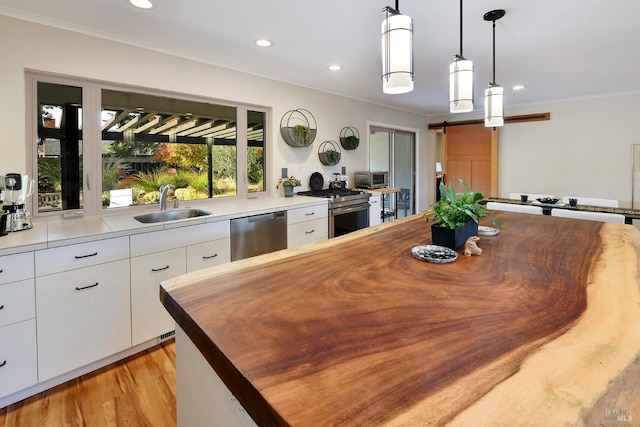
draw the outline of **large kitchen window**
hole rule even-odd
[[[170,185],[168,202],[196,201],[205,199],[239,197],[266,192],[266,133],[267,111],[239,105],[226,105],[204,99],[193,99],[121,88],[108,87],[92,82],[68,82],[64,79],[30,75],[37,105],[34,118],[36,138],[34,169],[37,183],[35,195],[37,212],[42,213],[81,209],[92,212],[130,206],[158,204],[160,185]]]

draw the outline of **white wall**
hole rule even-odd
[[[418,210],[424,210],[434,198],[434,165],[437,139],[434,131],[425,131],[427,123],[481,118],[482,110],[470,114],[425,117],[218,67],[118,43],[0,16],[0,87],[3,95],[0,100],[0,174],[26,171],[25,93],[24,70],[29,69],[164,90],[272,108],[271,133],[273,143],[272,181],[270,191],[275,192],[275,183],[283,166],[307,185],[310,173],[321,171],[327,179],[345,165],[349,174],[356,170],[368,168],[367,123],[373,122],[417,129]],[[506,109],[507,116],[550,111],[551,121],[505,125],[500,131],[499,188],[501,197],[512,192],[532,192],[612,198],[618,199],[623,207],[631,205],[631,144],[640,143],[640,93],[533,105]],[[293,108],[306,108],[313,113],[318,123],[318,135],[313,145],[307,148],[292,148],[283,141],[278,128],[282,115]],[[339,140],[339,131],[346,126],[355,126],[362,136],[359,148],[352,151],[343,150],[342,161],[335,167],[322,166],[315,153],[323,140]]]
[[[513,192],[549,193],[560,197],[564,195],[618,199],[621,207],[631,207],[632,181],[631,146],[640,142],[640,93],[636,93],[576,100],[572,100],[505,109],[506,116],[546,112],[551,112],[551,121],[508,124],[500,129],[499,144],[499,192],[502,198]],[[429,122],[464,120],[480,116],[456,116],[430,117]]]
[[[427,136],[426,117],[284,83],[119,43],[6,17],[0,15],[0,88],[3,95],[0,99],[0,174],[27,171],[25,124],[25,85],[24,72],[28,69],[202,96],[217,99],[272,108],[271,126],[270,130],[273,144],[271,171],[272,184],[270,190],[275,194],[275,185],[283,167],[301,179],[306,188],[310,174],[319,170],[327,179],[345,165],[350,176],[355,170],[368,169],[367,122],[378,122],[400,127],[420,129],[417,140],[426,145],[418,151],[418,171],[424,171],[427,157],[433,155],[432,144]],[[287,145],[280,136],[279,127],[281,117],[288,111],[297,108],[305,108],[312,112],[318,124],[318,135],[313,145],[307,148],[294,148]],[[355,126],[361,134],[360,147],[351,151],[343,150],[341,163],[333,167],[323,166],[318,159],[317,150],[320,143],[325,140],[339,141],[339,133],[344,126]],[[421,209],[426,209],[428,186],[422,185],[417,189]]]

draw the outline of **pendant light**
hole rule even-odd
[[[449,105],[451,113],[461,113],[473,111],[473,61],[463,58],[463,0],[460,0],[460,53],[454,56],[455,60],[449,67]]]
[[[382,70],[383,92],[389,94],[399,94],[411,92],[413,89],[414,72],[413,67],[413,22],[411,17],[399,13],[398,0],[396,0],[396,8],[394,9],[388,6],[383,9],[385,13],[385,18],[382,24],[381,40],[382,44]]]
[[[487,88],[485,91],[485,127],[494,127],[503,126],[504,122],[504,89],[502,86],[495,84],[495,21],[501,18],[505,15],[505,10],[501,9],[495,9],[484,14],[484,21],[493,21],[493,80],[489,83]]]

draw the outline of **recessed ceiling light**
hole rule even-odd
[[[271,47],[273,44],[274,43],[270,40],[266,39],[259,39],[255,41],[255,44],[260,47]]]
[[[329,65],[328,68],[331,71],[338,71],[342,69],[343,67],[341,65],[335,64],[333,65]]]
[[[513,90],[516,91],[524,90],[526,86],[522,84],[517,84],[512,87]]]
[[[134,6],[139,8],[146,9],[150,9],[154,7],[154,5],[151,0],[129,0],[129,3]]]

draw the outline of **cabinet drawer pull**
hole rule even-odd
[[[0,269],[0,273],[3,273],[4,270],[2,269]]]
[[[95,253],[84,255],[79,255],[81,256],[76,255],[75,258],[77,259],[81,259],[91,257],[98,255],[98,252],[93,252]]]
[[[4,307],[4,304],[2,305],[0,305],[0,309],[1,311]]]
[[[78,291],[84,290],[98,286],[99,283],[98,282],[94,283],[95,284],[80,287],[76,286],[75,289]]]
[[[313,229],[309,231],[305,231],[306,234],[311,234],[315,232],[315,229]]]
[[[215,254],[207,256],[202,256],[202,259],[209,259],[217,257],[218,255],[216,252]]]
[[[170,267],[168,264],[167,266],[159,268],[151,268],[152,272],[156,272],[166,270],[170,268]]]
[[[310,212],[312,213],[305,213],[305,216],[310,216],[315,215],[315,212]]]
[[[5,366],[7,362],[5,359],[1,364],[0,362],[0,368]]]

